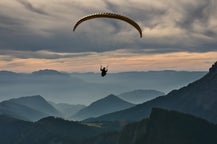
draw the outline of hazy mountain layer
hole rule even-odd
[[[217,110],[216,112],[217,106],[217,63],[215,63],[210,69],[210,71],[202,78],[190,84],[189,85],[178,90],[175,90],[171,92],[165,96],[162,96],[155,99],[136,106],[129,109],[109,114],[99,117],[95,119],[91,119],[90,121],[119,120],[124,120],[135,121],[140,120],[146,117],[148,117],[153,107],[158,107],[176,110],[179,111],[195,115],[206,119],[212,122],[217,123]]]
[[[133,90],[135,91],[126,92],[119,95],[118,96],[123,99],[129,102],[136,104],[140,104],[155,98],[159,96],[162,96],[166,94],[164,93],[159,91],[153,90]]]
[[[37,95],[41,95],[48,100],[58,103],[82,104],[87,105],[99,99],[103,98],[103,96],[108,95],[112,93],[118,95],[118,94],[139,89],[152,89],[159,90],[163,92],[167,92],[174,89],[179,88],[203,76],[206,72],[195,72],[173,71],[160,71],[138,72],[109,73],[107,76],[102,78],[99,73],[73,73],[69,74],[56,71],[52,70],[41,70],[29,74],[9,72],[7,71],[0,71],[0,101],[7,100],[7,99],[16,98],[20,96]]]
[[[11,102],[26,106],[33,109],[37,110],[46,114],[49,116],[61,116],[60,112],[56,109],[41,96],[39,95],[37,95],[35,96],[22,97],[18,98],[9,100]]]
[[[66,119],[72,119],[72,116],[76,114],[76,113],[87,106],[83,105],[78,105],[80,104],[76,105],[69,104],[63,103],[56,103],[50,102],[52,106],[53,106],[60,112],[61,112],[63,118]]]
[[[15,103],[9,101],[5,101],[0,103],[0,113],[1,115],[5,115],[19,119],[29,121],[35,121],[47,116],[48,116],[48,115],[44,113],[31,108],[26,106]]]
[[[27,97],[23,97],[14,99],[7,100],[0,103],[0,113],[4,115],[6,115],[19,119],[31,121],[35,121],[40,119],[44,117],[51,116],[55,116],[60,117],[62,116],[60,112],[57,110],[51,105],[43,98],[40,96],[31,96]]]

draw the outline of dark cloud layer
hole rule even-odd
[[[57,53],[45,51],[34,51],[36,52],[30,51],[24,51],[8,50],[0,50],[1,55],[7,55],[7,57],[3,58],[2,59],[2,60],[7,61],[12,61],[14,57],[15,58],[26,59],[32,58],[39,59],[54,59],[69,58],[82,57],[84,56],[91,55],[91,53],[83,53],[71,54],[67,53],[69,54],[63,53]]]
[[[202,0],[189,2],[185,1],[169,2],[171,1],[159,1],[158,4],[155,0],[151,5],[142,2],[133,4],[133,2],[129,0],[129,4],[123,2],[122,5],[109,0],[99,3],[102,5],[101,9],[106,11],[117,12],[128,16],[132,18],[140,24],[143,30],[144,37],[140,40],[136,31],[130,26],[122,22],[107,20],[102,20],[92,21],[82,25],[76,32],[72,32],[73,23],[80,17],[90,13],[90,9],[92,9],[94,14],[97,8],[85,5],[83,7],[82,2],[61,3],[55,2],[47,9],[43,9],[43,7],[38,4],[35,5],[33,1],[21,0],[17,0],[25,9],[34,13],[39,14],[35,19],[35,15],[27,14],[23,11],[15,14],[9,11],[0,10],[1,14],[0,15],[0,49],[6,49],[19,51],[38,51],[43,50],[57,52],[97,52],[110,51],[118,49],[138,49],[136,50],[154,49],[150,52],[156,53],[160,53],[180,51],[200,52],[213,51],[217,51],[217,31],[214,29],[217,24],[217,18],[215,9],[217,6],[213,0]],[[60,55],[53,55],[51,56],[43,56],[49,59],[63,57]],[[32,55],[26,57],[39,57],[37,53],[37,56]],[[14,54],[14,56],[21,57],[21,55]],[[27,15],[23,19],[23,14]],[[69,10],[69,4],[71,8]],[[49,17],[43,17],[44,15]]]
[[[17,0],[18,2],[24,6],[27,10],[40,14],[44,15],[48,15],[48,13],[46,12],[44,12],[46,11],[40,8],[35,7],[34,5],[27,0]]]
[[[207,26],[207,22],[209,21],[210,15],[211,14],[210,11],[210,6],[212,5],[211,0],[206,0],[208,1],[202,1],[200,4],[200,2],[196,5],[191,5],[191,4],[183,6],[184,13],[183,18],[179,21],[176,23],[181,27],[186,28],[191,30],[193,26],[192,26],[195,22],[199,22],[199,23],[204,25],[202,26]]]

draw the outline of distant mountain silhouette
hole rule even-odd
[[[56,116],[60,117],[61,115],[62,114],[58,111],[51,105],[42,97],[38,95],[34,96],[24,97],[13,99],[8,100],[0,103],[0,113],[6,115],[8,115],[12,117],[20,119],[25,120],[35,121],[40,119],[44,117],[51,116]]]
[[[20,81],[18,80],[24,78],[24,76],[23,78],[24,74],[12,72],[13,71],[0,71],[0,85],[3,85],[9,83],[16,83],[16,81]]]
[[[155,90],[133,90],[135,91],[126,92],[119,95],[118,96],[123,99],[129,102],[137,104],[143,103],[149,100],[156,98],[156,97],[165,95],[165,93]]]
[[[121,132],[118,144],[206,144],[217,144],[217,126],[206,121],[202,119],[186,114],[181,113],[174,111],[169,111],[161,109],[153,109],[151,113],[150,118],[143,120],[139,122],[130,124],[124,127],[123,131]]]
[[[75,114],[82,109],[86,107],[85,105],[78,105],[80,104],[75,105],[63,103],[59,103],[49,102],[52,106],[54,106],[57,110],[61,112],[63,117],[65,118],[63,119],[71,119],[74,114]]]
[[[85,119],[90,117],[94,117],[109,113],[116,111],[122,110],[134,106],[132,103],[127,102],[123,100],[118,97],[111,94],[112,95],[110,95],[106,97],[96,101],[92,103],[88,106],[85,108],[81,110],[72,117],[76,120],[80,120]]]
[[[1,77],[6,76],[16,76],[20,74],[10,71],[0,71],[0,76],[3,76]]]
[[[217,123],[217,110],[216,112],[217,106],[217,63],[215,63],[210,69],[208,73],[202,78],[190,84],[189,85],[178,90],[174,90],[165,96],[162,96],[150,101],[137,105],[136,106],[129,109],[101,116],[95,119],[91,119],[90,121],[111,120],[124,120],[135,121],[140,120],[146,117],[148,117],[153,107],[158,107],[170,109],[195,115],[206,119],[212,122]]]
[[[68,74],[65,74],[55,70],[45,69],[46,70],[41,70],[33,72],[31,73],[34,75],[39,75],[44,76],[42,75],[50,76],[54,76],[52,75],[56,76],[54,75],[64,76],[68,76]]]

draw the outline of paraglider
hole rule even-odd
[[[108,66],[106,67],[101,67],[103,66],[100,67],[101,75],[103,77],[107,74],[108,70]]]
[[[97,18],[108,18],[115,19],[127,22],[128,23],[134,27],[139,33],[140,38],[142,38],[142,31],[139,25],[133,20],[125,16],[119,14],[113,13],[96,13],[94,14],[88,15],[78,20],[75,24],[73,28],[73,31],[75,31],[78,26],[82,23],[89,20]],[[100,67],[101,75],[103,77],[107,74],[108,70],[108,67],[101,67],[103,66]]]
[[[84,17],[77,21],[73,28],[73,31],[75,31],[78,26],[85,21],[97,18],[109,18],[121,20],[126,22],[130,24],[139,32],[140,38],[142,38],[142,31],[139,25],[133,20],[125,16],[119,14],[113,13],[95,13],[97,14],[92,14]]]

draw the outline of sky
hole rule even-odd
[[[98,72],[100,65],[109,66],[110,72],[135,71],[162,70],[178,70],[201,71],[208,70],[211,65],[217,61],[217,0],[177,0],[175,1],[169,0],[87,0],[7,0],[0,0],[0,70],[7,70],[19,72],[30,72],[42,69],[54,69],[59,71],[74,72]],[[79,19],[87,15],[100,12],[108,12],[117,13],[129,17],[139,24],[144,35],[141,39],[135,28],[125,22],[112,19],[96,19],[84,22],[73,32],[73,26]]]

